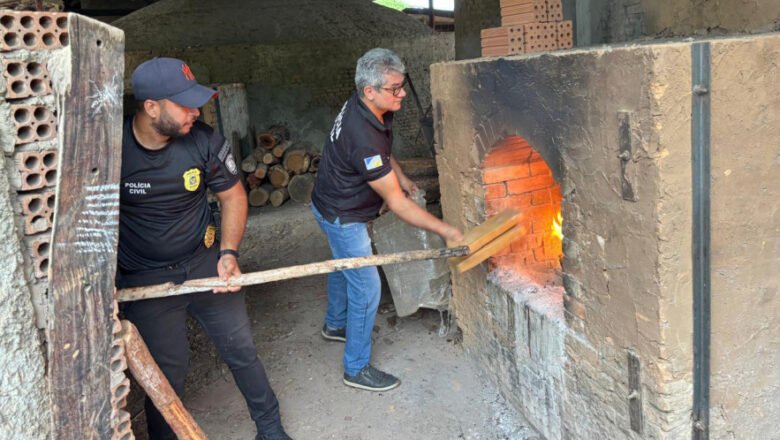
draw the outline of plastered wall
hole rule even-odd
[[[34,13],[15,13],[0,11],[0,133],[0,262],[0,344],[0,386],[3,396],[0,400],[0,438],[17,439],[47,439],[51,429],[50,397],[48,387],[43,329],[47,321],[46,294],[48,287],[48,271],[54,198],[57,174],[57,134],[56,105],[52,90],[52,80],[63,75],[62,62],[68,41],[68,22],[66,14]]]

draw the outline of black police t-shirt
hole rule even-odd
[[[393,113],[389,112],[384,115],[384,124],[380,123],[360,99],[355,92],[343,106],[325,143],[312,196],[312,201],[320,213],[331,222],[339,217],[341,223],[370,221],[377,216],[383,202],[381,197],[366,183],[385,176],[392,170],[390,161],[392,141],[392,125]]]
[[[176,138],[160,150],[149,150],[140,145],[135,138],[132,128],[132,115],[124,120],[123,133],[118,260],[118,267],[126,273],[165,267],[186,261],[203,243],[206,229],[211,220],[206,191],[207,187],[215,192],[225,191],[233,186],[239,179],[230,143],[206,124],[197,121],[187,135]]]

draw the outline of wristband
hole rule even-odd
[[[224,250],[220,250],[218,254],[220,259],[221,258],[225,255],[231,255],[235,257],[237,260],[239,257],[239,253],[237,250],[229,249],[222,249]]]

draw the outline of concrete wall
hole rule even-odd
[[[775,30],[780,30],[780,0],[741,1],[726,1],[714,2],[706,0],[641,0],[645,15],[646,30],[648,35],[675,36],[702,35],[710,34],[715,35],[742,33],[765,32]]]
[[[780,36],[773,34],[772,38],[731,40],[717,40],[712,43],[712,85],[712,255],[712,358],[711,421],[713,438],[769,438],[778,435],[778,418],[780,414],[780,369],[773,367],[780,364],[780,222],[780,128],[780,95],[776,81],[780,73]]]
[[[691,167],[691,45],[686,43],[601,48],[479,62],[437,64],[432,67],[438,156],[444,219],[468,228],[484,219],[484,195],[480,186],[480,162],[496,143],[510,134],[524,137],[545,159],[562,185],[564,228],[564,329],[546,333],[540,344],[555,347],[564,339],[564,361],[548,363],[536,376],[549,378],[547,387],[526,379],[534,364],[514,350],[529,332],[509,323],[528,303],[538,322],[543,309],[515,291],[492,287],[483,266],[453,279],[453,302],[466,347],[474,360],[494,374],[505,395],[548,438],[689,438],[692,395]],[[778,174],[777,125],[778,92],[769,83],[780,35],[713,41],[713,145],[713,207],[734,205],[713,216],[713,438],[761,438],[780,414],[776,405],[780,378],[773,369],[759,367],[776,363],[779,311],[770,304],[778,288],[767,268],[777,266],[780,234],[773,202]],[[630,160],[622,166],[618,155],[623,141],[631,144]],[[633,202],[622,197],[626,183],[633,189]],[[533,407],[538,394],[543,388],[546,405]],[[641,386],[632,394],[631,375],[638,375]],[[628,121],[628,130],[621,135],[621,119]],[[554,377],[563,377],[563,384],[556,390]],[[747,92],[742,78],[752,74]],[[748,206],[767,206],[762,212]]]
[[[579,0],[576,5],[578,45],[586,46],[598,44],[623,42],[650,37],[680,37],[698,35],[717,35],[764,32],[780,30],[780,0],[714,2],[705,0]]]
[[[21,232],[17,229],[16,206],[6,167],[1,167],[0,172],[0,259],[3,263],[0,267],[0,320],[3,324],[0,328],[0,386],[3,396],[0,400],[0,439],[47,439],[50,428],[50,414],[48,388],[45,372],[46,363],[41,338],[35,325],[36,318],[33,307],[31,291],[27,279],[23,256],[26,252],[21,243]]]
[[[404,60],[424,109],[430,105],[429,64],[454,59],[454,37],[452,33],[434,34],[425,26],[404,14],[361,0],[335,3],[306,0],[263,3],[258,14],[246,14],[258,8],[253,2],[198,2],[169,0],[160,2],[113,23],[126,31],[127,55],[126,77],[143,60],[160,55],[181,57],[188,62],[201,82],[246,84],[250,111],[250,122],[259,131],[274,123],[287,122],[292,135],[321,147],[337,113],[354,89],[354,70],[357,59],[367,50],[374,47],[385,47],[396,51]],[[419,133],[419,113],[410,93],[395,120],[396,145],[393,150],[398,157],[431,157],[432,153]],[[208,18],[209,30],[194,24],[209,12],[223,21]],[[171,11],[174,6],[184,8],[180,11]],[[225,22],[235,23],[235,26],[223,26]]]
[[[455,0],[455,51],[456,59],[461,60],[481,57],[480,33],[481,29],[496,27],[501,26],[499,0]]]

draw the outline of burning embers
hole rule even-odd
[[[547,285],[560,285],[562,228],[561,197],[560,188],[543,158],[523,138],[511,136],[498,143],[488,154],[483,163],[483,181],[485,192],[486,215],[490,217],[507,208],[515,208],[524,214],[520,225],[525,225],[526,235],[512,244],[510,248],[491,260],[491,269],[499,269],[503,272],[509,271],[538,284]]]

